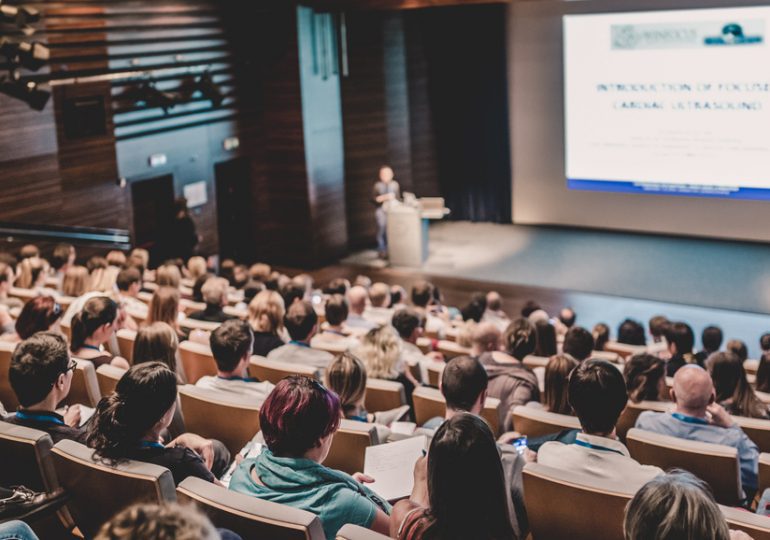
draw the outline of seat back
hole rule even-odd
[[[33,490],[51,492],[59,486],[51,457],[51,451],[53,444],[50,436],[45,432],[0,421],[0,451],[4,464],[0,469],[0,486],[23,485]]]
[[[760,453],[758,461],[758,490],[760,494],[766,489],[770,487],[770,453]]]
[[[174,482],[170,471],[157,465],[128,460],[112,466],[93,460],[93,451],[85,446],[70,440],[63,440],[55,445],[52,452],[54,467],[61,484],[70,496],[67,506],[79,529],[87,538],[92,536],[102,524],[119,511],[136,502],[153,502],[176,501]]]
[[[625,359],[630,356],[647,352],[647,346],[638,346],[625,344],[614,341],[608,341],[604,347],[604,351],[611,352],[618,354],[621,358]]]
[[[720,508],[731,530],[739,530],[744,532],[750,536],[753,540],[770,540],[770,519],[765,516],[759,515],[736,508],[720,505]]]
[[[210,348],[206,345],[189,341],[185,341],[179,344],[178,352],[181,363],[188,382],[194,385],[202,376],[215,376],[217,373],[217,366]]]
[[[758,446],[760,452],[770,452],[770,420],[733,416],[733,418],[751,440]]]
[[[627,486],[566,470],[549,467],[535,463],[527,463],[523,470],[523,483],[524,499],[533,540],[555,540],[565,538],[576,540],[623,540],[624,536],[622,527],[625,507],[634,494]]]
[[[403,384],[399,382],[386,380],[369,378],[366,384],[365,406],[367,411],[372,413],[394,409],[406,404],[405,392]]]
[[[136,330],[124,329],[117,330],[116,335],[120,355],[127,360],[129,364],[133,364],[133,349],[137,334]]]
[[[105,364],[96,369],[97,382],[102,397],[105,397],[113,393],[117,384],[120,379],[126,372],[124,369],[107,364]]]
[[[460,345],[453,341],[445,340],[439,340],[437,347],[438,351],[442,353],[445,357],[447,361],[457,356],[468,355],[471,353],[471,349]]]
[[[378,444],[376,425],[343,419],[338,430],[334,436],[332,444],[324,465],[333,469],[337,469],[350,474],[363,471],[366,447]]]
[[[439,390],[427,387],[417,387],[412,395],[416,422],[419,426],[424,425],[429,419],[437,417],[444,418],[446,411],[446,404],[445,399]],[[500,400],[493,398],[487,397],[484,408],[480,415],[489,425],[494,435],[499,435],[499,415],[498,411]]]
[[[179,387],[180,402],[186,429],[191,432],[209,438],[220,440],[229,450],[234,457],[254,436],[260,430],[259,411],[259,404],[253,400],[196,387],[191,385],[184,385]]]
[[[621,441],[625,441],[627,432],[634,427],[639,416],[642,412],[650,410],[650,411],[665,412],[672,406],[672,402],[642,401],[638,403],[634,403],[630,400],[621,414],[616,425],[616,435]]]
[[[343,341],[342,343],[326,340],[316,340],[311,343],[312,348],[328,352],[334,355],[337,355],[346,352],[349,348],[349,344]]]
[[[101,394],[94,364],[89,360],[73,358],[77,365],[73,375],[70,392],[63,402],[68,405],[77,404],[83,404],[91,407],[95,407],[101,398]]]
[[[15,343],[0,341],[0,401],[5,407],[8,412],[15,411],[19,405],[16,395],[10,384],[9,377],[9,372],[13,353],[17,344]]]
[[[249,367],[249,372],[250,376],[261,381],[268,381],[276,385],[282,379],[289,376],[298,375],[302,375],[317,379],[319,379],[319,374],[317,368],[285,362],[270,360],[260,356],[251,356]]]
[[[759,360],[752,359],[748,359],[743,362],[743,367],[747,374],[756,375],[759,365]]]
[[[709,484],[717,501],[727,505],[737,505],[742,497],[742,493],[737,450],[727,446],[687,440],[633,428],[627,433],[626,444],[632,457],[643,464],[654,465],[662,469],[679,468],[689,471]]]
[[[219,327],[221,323],[216,322],[204,321],[190,318],[186,318],[179,321],[180,328],[181,327],[188,330],[199,330],[209,332],[211,332],[215,330]]]
[[[516,431],[531,438],[559,432],[566,429],[581,429],[579,421],[576,417],[553,413],[534,407],[518,406],[513,409],[513,426]]]
[[[426,368],[428,379],[428,384],[435,388],[439,388],[442,375],[446,364],[442,362],[431,362],[427,364]]]
[[[272,540],[321,540],[325,538],[320,520],[317,516],[309,512],[284,505],[262,500],[252,496],[235,492],[196,477],[187,477],[177,488],[177,497],[180,502],[195,502],[217,526],[231,530],[244,538],[268,538]]]
[[[525,357],[522,361],[523,365],[531,369],[534,369],[540,367],[545,367],[549,361],[548,357],[537,356],[533,355],[530,355]]]
[[[337,533],[336,540],[387,540],[389,537],[360,526],[351,524],[345,524]]]

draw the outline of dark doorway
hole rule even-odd
[[[152,266],[158,264],[164,255],[159,252],[166,228],[173,217],[174,194],[173,175],[165,175],[131,183],[132,204],[133,208],[134,241],[136,246],[146,249],[150,252]]]
[[[238,158],[215,165],[219,246],[220,246],[220,259],[231,258],[240,263],[250,263],[255,260],[254,243],[253,219],[251,210],[252,206],[251,180],[248,160],[244,158]]]

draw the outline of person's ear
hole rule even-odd
[[[670,397],[673,402],[676,402],[676,395],[674,391],[673,387],[672,387],[669,392]]]
[[[715,403],[716,399],[715,391],[712,390],[712,392],[709,399],[709,405]]]

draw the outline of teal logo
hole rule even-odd
[[[762,35],[745,35],[743,27],[739,24],[735,23],[727,23],[722,29],[721,36],[709,37],[704,38],[704,44],[712,46],[717,45],[735,45],[758,44],[763,43],[764,39]]]

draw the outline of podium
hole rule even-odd
[[[412,199],[404,203],[391,203],[387,210],[387,231],[389,259],[392,265],[420,268],[428,257],[428,237],[429,221],[434,220],[440,220],[450,213],[445,207],[443,198],[432,198]]]

